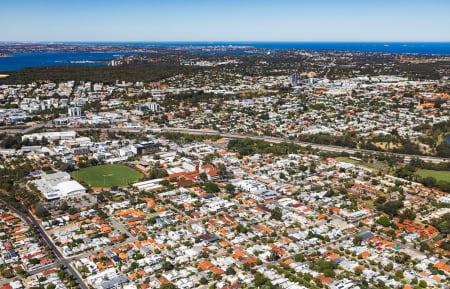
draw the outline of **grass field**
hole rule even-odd
[[[417,171],[416,170],[415,175],[421,176],[422,178],[431,177],[435,178],[438,181],[442,180],[450,182],[450,171],[443,171],[429,170],[421,169]]]
[[[82,169],[78,171],[72,172],[72,176],[74,179],[82,181],[94,187],[103,187],[124,186],[138,181],[143,178],[143,174],[127,166],[121,165],[102,165],[98,166],[92,167]]]
[[[380,162],[374,163],[369,163],[352,159],[345,157],[337,157],[336,159],[340,161],[349,163],[363,167],[367,168],[368,169],[373,170],[377,172],[380,170],[384,170],[386,168],[386,164]]]

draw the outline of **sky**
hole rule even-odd
[[[359,42],[450,42],[450,0],[444,0],[251,0],[111,0],[107,1],[101,0],[0,0],[0,41],[83,41],[94,42],[109,41],[126,42],[141,41],[145,42],[230,41],[279,41],[300,42],[304,41]]]

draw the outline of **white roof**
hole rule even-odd
[[[59,183],[56,187],[55,185],[55,189],[57,192],[58,190],[61,195],[67,195],[71,193],[72,192],[83,190],[85,190],[85,189],[81,184],[76,181],[72,180],[73,181],[67,181]]]

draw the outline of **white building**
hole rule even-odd
[[[27,140],[25,139],[31,140],[31,141],[35,139],[40,140],[44,138],[50,141],[61,140],[68,140],[73,139],[77,136],[75,131],[61,131],[59,132],[50,132],[36,133],[24,135],[22,137],[22,141]]]
[[[59,194],[61,198],[74,196],[77,195],[86,193],[86,189],[79,183],[77,181],[71,180],[72,181],[68,181],[62,182],[60,183],[55,186],[55,192],[59,193]]]
[[[71,180],[70,174],[63,172],[58,172],[53,174],[45,175],[39,180],[31,181],[45,197],[46,199],[51,200],[60,198],[71,197],[77,195],[86,193],[86,189],[80,184],[77,181]]]
[[[82,111],[80,107],[72,107],[68,108],[68,113],[70,117],[81,117],[82,115]]]

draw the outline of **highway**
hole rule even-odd
[[[95,130],[117,132],[121,131],[133,133],[146,132],[175,132],[189,134],[201,134],[218,135],[227,139],[241,139],[248,138],[262,140],[273,143],[278,143],[283,142],[294,143],[303,147],[310,147],[314,149],[330,152],[343,152],[351,154],[358,153],[381,153],[399,156],[404,158],[407,163],[412,159],[416,158],[428,162],[436,163],[449,162],[450,158],[445,158],[429,156],[404,154],[369,150],[330,145],[317,144],[308,142],[297,141],[284,138],[265,136],[243,135],[239,134],[225,133],[213,130],[181,128],[172,128],[168,127],[160,128],[153,128],[149,127],[139,128],[73,128],[63,127],[55,128],[51,121],[43,123],[37,124],[22,130],[18,129],[4,130],[0,133],[11,134],[26,134],[44,128],[52,129],[61,131],[62,130],[74,130],[78,131]]]
[[[351,154],[358,153],[385,153],[387,152],[383,152],[370,150],[351,148],[339,146],[318,144],[291,140],[282,138],[266,136],[260,136],[244,135],[225,133],[221,133],[217,131],[203,130],[186,129],[174,128],[164,128],[160,131],[167,132],[176,132],[194,134],[209,134],[213,135],[215,134],[228,139],[242,139],[247,138],[263,140],[268,142],[277,143],[283,142],[294,143],[303,147],[310,147],[314,149],[331,152],[345,152]],[[414,158],[421,159],[425,161],[430,161],[434,163],[448,162],[450,159],[446,158],[434,157],[429,156],[413,155],[394,153],[388,153],[389,154],[403,157],[405,161],[409,161]]]
[[[358,153],[383,153],[403,157],[406,162],[408,162],[412,159],[416,158],[428,162],[436,163],[449,162],[450,158],[444,158],[419,155],[413,155],[394,153],[352,148],[330,145],[325,145],[298,141],[275,137],[265,136],[242,135],[238,134],[224,133],[218,131],[198,129],[178,128],[172,128],[167,127],[163,128],[158,128],[154,130],[150,128],[141,129],[133,128],[102,128],[98,130],[105,131],[116,132],[122,131],[136,133],[146,131],[153,132],[151,131],[164,132],[175,132],[189,134],[195,134],[218,135],[226,139],[244,139],[246,138],[262,140],[273,143],[278,143],[283,142],[294,143],[303,147],[310,147],[314,149],[330,152],[343,152],[351,154]],[[81,131],[92,130],[92,128],[73,128],[77,131]]]

